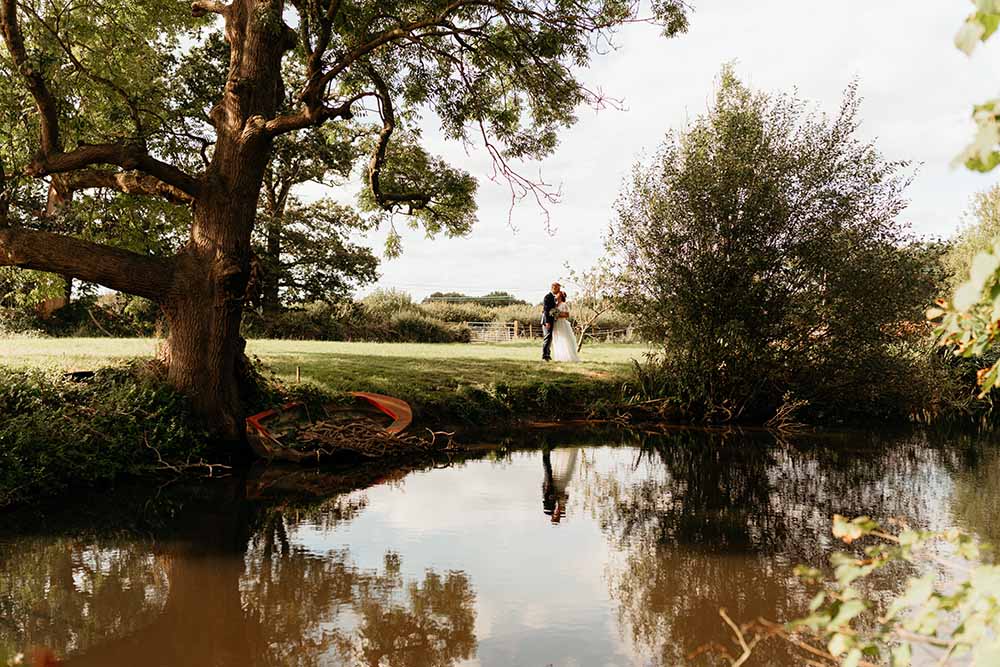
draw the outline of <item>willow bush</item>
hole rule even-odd
[[[621,304],[661,353],[652,365],[666,377],[666,389],[700,417],[766,421],[787,401],[808,402],[814,419],[907,414],[922,406],[911,404],[909,383],[933,353],[927,348],[916,357],[904,342],[928,336],[920,314],[942,280],[939,248],[916,242],[898,217],[905,207],[906,163],[886,160],[872,143],[858,137],[860,99],[855,85],[849,88],[836,115],[818,113],[793,95],[752,92],[728,67],[723,70],[713,107],[681,131],[670,133],[652,162],[637,164],[618,202],[608,244],[628,285]]]

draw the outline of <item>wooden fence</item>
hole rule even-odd
[[[530,324],[526,326],[516,321],[512,322],[465,322],[471,332],[471,342],[475,343],[498,342],[505,342],[528,339],[541,338],[543,334],[543,330],[540,324]],[[607,341],[631,339],[633,334],[632,329],[592,328],[587,331],[585,336],[588,340]],[[579,337],[579,330],[574,326],[575,333]]]

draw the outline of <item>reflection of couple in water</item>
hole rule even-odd
[[[542,487],[543,497],[543,510],[545,514],[550,516],[552,524],[558,524],[566,513],[566,504],[568,500],[568,486],[574,475],[579,448],[558,449],[551,453],[547,446],[543,451],[542,457],[544,476]]]

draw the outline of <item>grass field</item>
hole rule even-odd
[[[292,380],[298,366],[303,380],[315,382],[332,391],[364,390],[395,395],[411,402],[418,413],[428,417],[455,418],[465,421],[478,419],[487,402],[502,404],[508,409],[550,410],[562,401],[588,402],[616,390],[628,376],[632,360],[641,358],[646,348],[640,345],[597,345],[584,348],[580,364],[546,364],[538,360],[541,348],[537,343],[479,344],[394,344],[272,340],[256,340],[248,343],[248,353],[259,357],[283,379]],[[0,365],[91,369],[123,359],[155,354],[156,339],[0,338]]]

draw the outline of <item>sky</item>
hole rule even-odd
[[[617,35],[617,51],[595,56],[590,68],[579,73],[584,83],[623,101],[624,110],[579,108],[577,125],[563,132],[556,153],[540,164],[525,165],[524,172],[562,187],[562,202],[550,207],[550,231],[538,206],[526,199],[511,210],[507,185],[489,181],[491,163],[485,152],[442,140],[434,117],[423,119],[426,147],[479,179],[478,222],[467,237],[427,239],[422,232],[397,227],[403,236],[403,256],[382,262],[380,281],[363,292],[378,288],[402,289],[419,299],[434,291],[458,291],[473,295],[504,289],[532,302],[539,301],[553,280],[567,278],[566,266],[584,270],[603,254],[603,238],[613,215],[613,204],[632,165],[656,152],[668,130],[677,129],[707,110],[723,65],[733,61],[738,75],[753,88],[772,92],[796,90],[819,109],[834,114],[846,87],[857,78],[862,98],[860,135],[874,140],[886,159],[913,161],[917,174],[907,193],[910,205],[900,218],[921,236],[948,237],[960,226],[972,195],[993,185],[998,175],[976,174],[949,166],[954,156],[972,139],[971,106],[997,95],[997,81],[990,65],[1000,57],[1000,43],[988,43],[969,58],[954,48],[953,38],[972,5],[965,0],[842,0],[836,3],[796,0],[694,0],[689,32],[668,41],[651,25],[631,25]],[[363,241],[381,253],[388,229],[368,235]]]

